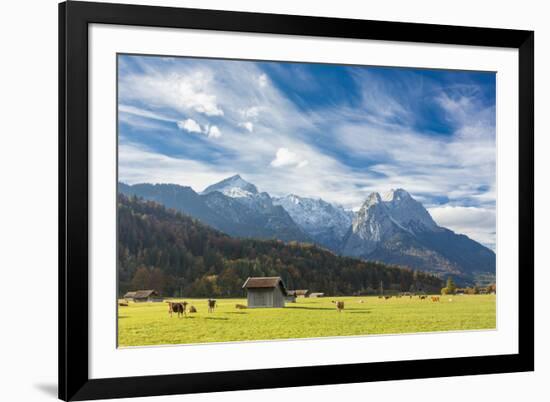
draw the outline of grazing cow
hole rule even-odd
[[[440,297],[438,296],[432,296],[431,298],[432,302],[438,302],[440,301]]]
[[[191,304],[189,311],[191,313],[197,313],[197,309],[192,305]]]
[[[426,299],[427,296],[422,296],[424,295],[418,297],[422,300]]]
[[[378,299],[382,299],[384,297],[382,296],[378,296]]]
[[[235,308],[240,309],[247,309],[247,306],[242,304],[237,304],[236,303]]]
[[[214,299],[208,299],[208,312],[210,313],[214,312],[214,310],[216,306],[216,300]]]
[[[332,303],[336,304],[337,311],[340,313],[343,309],[344,311],[344,302],[342,301],[332,301]]]
[[[384,299],[387,300],[391,298],[393,296],[384,296]]]
[[[186,316],[186,307],[188,303],[184,301],[184,302],[181,303],[177,302],[167,302],[169,306],[169,312],[171,318],[173,313],[177,313],[178,318],[181,318],[181,316]]]

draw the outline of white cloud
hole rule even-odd
[[[158,73],[146,74],[128,74],[121,78],[120,85],[120,93],[121,99],[132,100],[138,100],[152,106],[169,107],[181,112],[193,111],[210,116],[220,116],[224,113],[217,100],[217,96],[212,92],[213,76],[207,71],[196,71],[174,72],[167,74]]]
[[[189,118],[183,121],[181,121],[177,122],[177,126],[181,129],[192,133],[203,133],[202,129],[198,123],[194,120]]]
[[[221,133],[218,127],[214,125],[213,125],[209,127],[207,131],[207,136],[210,138],[217,138],[221,137]]]
[[[299,168],[305,167],[308,163],[308,161],[302,159],[295,153],[291,151],[286,148],[279,148],[276,153],[275,159],[272,160],[270,164],[274,167],[286,167],[295,166]]]
[[[239,126],[244,127],[247,131],[252,132],[253,132],[254,128],[254,124],[252,122],[248,121],[246,122],[240,123]]]

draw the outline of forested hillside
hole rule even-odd
[[[440,279],[425,273],[347,257],[336,256],[331,252],[314,245],[293,242],[285,244],[281,241],[232,238],[185,215],[150,201],[118,195],[118,256],[119,292],[120,296],[130,289],[156,289],[164,296],[205,297],[238,297],[244,295],[241,285],[248,276],[281,276],[289,289],[307,289],[332,295],[351,295],[377,291],[382,286],[385,291],[391,290],[406,291],[413,290],[438,292],[443,285]]]

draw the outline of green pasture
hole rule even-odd
[[[169,317],[167,303],[131,303],[126,307],[118,307],[118,346],[135,346],[260,340],[296,338],[407,333],[441,331],[492,329],[496,328],[496,295],[441,296],[440,302],[433,302],[429,299],[421,300],[416,296],[411,299],[407,296],[385,300],[377,297],[346,297],[298,298],[296,303],[287,303],[285,308],[263,308],[239,310],[234,307],[237,303],[246,305],[246,299],[218,299],[215,313],[207,313],[207,299],[184,299],[197,308],[198,313],[188,314],[186,318]],[[345,301],[344,312],[338,313],[332,300]]]

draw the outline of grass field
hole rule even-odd
[[[287,303],[285,308],[271,309],[254,309],[236,310],[235,303],[246,304],[246,299],[219,299],[215,313],[208,313],[206,299],[185,299],[197,308],[198,312],[179,319],[174,315],[171,319],[166,303],[130,303],[128,307],[118,307],[119,329],[119,346],[136,346],[278,339],[339,336],[407,333],[460,330],[489,329],[496,328],[496,295],[464,295],[460,296],[442,296],[439,303],[412,297],[392,298],[388,300],[371,297],[301,298],[295,303]],[[340,300],[345,302],[345,310],[339,314],[330,300]]]

